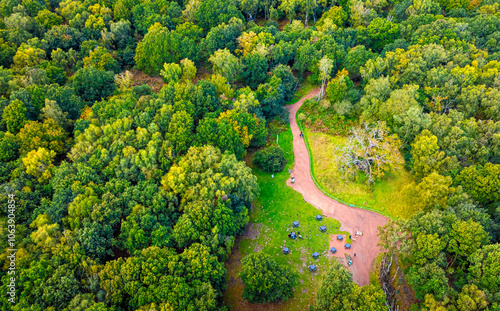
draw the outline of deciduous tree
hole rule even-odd
[[[388,134],[387,126],[382,122],[372,126],[365,124],[359,129],[353,128],[352,133],[342,151],[342,155],[338,159],[340,169],[346,176],[355,177],[358,175],[358,171],[362,171],[366,176],[368,184],[372,184],[376,179],[380,179],[388,172],[400,169],[403,163],[403,159],[399,151],[400,142],[397,136]]]
[[[43,148],[38,148],[38,150],[33,150],[28,153],[22,160],[23,164],[26,169],[26,173],[31,175],[38,179],[39,182],[42,183],[48,182],[52,176],[53,161],[56,154],[54,151]]]
[[[15,134],[28,122],[26,114],[27,110],[23,102],[18,100],[14,100],[5,108],[2,115],[2,119],[5,123],[9,132]]]
[[[270,256],[264,253],[261,252],[257,253],[252,253],[243,258],[242,263],[242,270],[240,276],[245,286],[243,292],[243,298],[253,303],[258,303],[283,301],[287,300],[293,296],[293,288],[297,283],[297,275],[291,271],[289,267],[279,264]]]
[[[227,79],[230,83],[235,81],[237,77],[238,72],[240,69],[240,63],[238,58],[230,53],[228,49],[219,50],[215,51],[213,55],[209,57],[209,62],[211,62],[213,66],[213,70]]]

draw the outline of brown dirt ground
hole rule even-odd
[[[160,90],[163,86],[163,81],[161,77],[159,76],[150,76],[137,69],[134,69],[130,71],[133,75],[132,81],[134,86],[139,85],[147,84],[152,88],[154,92],[159,92]]]

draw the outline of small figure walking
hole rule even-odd
[[[300,135],[301,138],[303,138],[303,132],[301,132]]]
[[[354,253],[354,256],[356,256],[356,253]]]

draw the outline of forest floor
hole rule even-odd
[[[140,85],[147,84],[151,87],[154,92],[159,92],[163,85],[164,84],[162,78],[159,76],[152,76],[148,75],[141,71],[136,69],[132,69],[131,72],[133,76],[132,81],[132,85],[135,86]]]
[[[315,132],[306,128],[306,135],[311,148],[313,161],[314,173],[317,180],[322,187],[333,196],[351,204],[367,207],[397,219],[406,219],[418,211],[412,209],[412,205],[407,200],[402,192],[403,188],[412,181],[410,173],[403,169],[396,173],[387,174],[382,180],[376,182],[370,187],[364,182],[343,179],[338,169],[338,163],[334,160],[341,152],[340,148],[344,146],[347,139],[345,136],[336,136],[328,134]]]

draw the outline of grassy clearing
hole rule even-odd
[[[313,302],[315,290],[318,286],[319,277],[333,257],[328,256],[329,234],[348,233],[338,231],[340,224],[337,220],[326,217],[320,222],[315,219],[315,215],[322,214],[320,210],[305,202],[301,194],[286,185],[286,181],[289,177],[288,169],[292,168],[294,159],[291,132],[289,128],[279,134],[279,144],[284,150],[288,163],[283,171],[272,178],[271,174],[263,172],[254,167],[253,171],[257,178],[261,189],[259,197],[250,215],[250,223],[244,236],[239,240],[236,251],[226,265],[228,272],[228,285],[223,299],[234,310],[307,310],[309,305]],[[287,302],[275,304],[251,304],[243,301],[241,297],[243,285],[237,274],[242,270],[239,260],[246,255],[256,251],[262,251],[272,256],[279,262],[288,265],[299,274],[300,282],[295,289],[295,297]],[[291,240],[287,235],[291,230],[300,232],[304,239]],[[309,264],[315,264],[318,268],[317,272],[311,273],[308,269]],[[287,255],[282,254],[282,249],[285,245],[291,249],[291,253]],[[293,228],[291,223],[297,219],[300,223],[300,228]],[[325,225],[328,233],[322,233],[318,230],[320,225]],[[318,260],[312,258],[313,251],[321,254]]]
[[[383,180],[375,182],[371,189],[366,183],[342,179],[337,167],[337,163],[334,160],[340,152],[337,148],[343,146],[347,138],[343,136],[334,136],[322,133],[316,133],[306,128],[306,133],[312,152],[314,173],[317,180],[325,190],[335,197],[354,205],[367,207],[397,219],[408,218],[415,212],[402,194],[403,187],[412,181],[410,173],[403,170],[397,173],[386,175]]]
[[[302,124],[316,132],[320,132],[335,135],[348,135],[350,132],[352,127],[356,125],[357,120],[339,115],[333,111],[333,107],[327,107],[323,106],[315,100],[311,99],[304,102],[299,111],[299,116],[303,116],[301,122]]]

